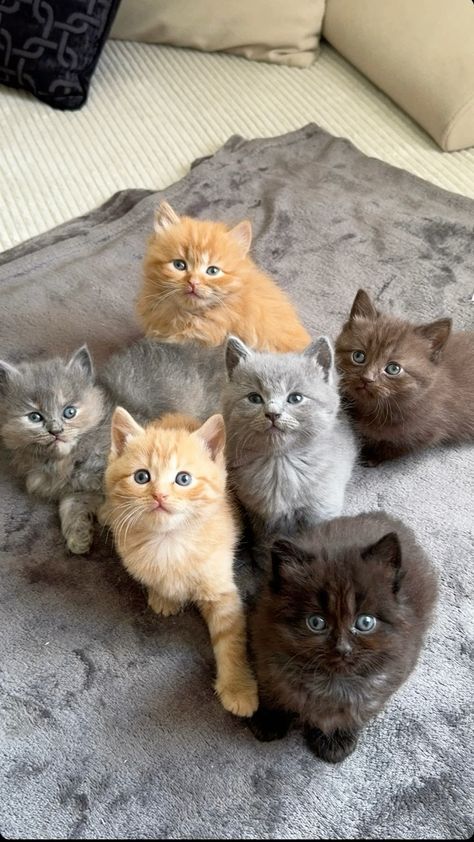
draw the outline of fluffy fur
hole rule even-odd
[[[95,378],[90,356],[86,348],[80,348],[68,361],[57,358],[15,365],[0,361],[0,435],[12,455],[12,467],[25,482],[29,492],[58,503],[62,530],[71,552],[83,554],[89,550],[92,542],[94,517],[102,500],[102,482],[110,441],[110,418],[115,406],[121,403],[145,420],[179,408],[203,420],[219,408],[221,391],[225,378],[224,349],[208,349],[198,345],[161,344],[144,339],[111,358],[99,378]],[[64,418],[64,410],[71,405],[76,411],[74,418]],[[38,413],[42,420],[30,421],[31,413]]]
[[[161,340],[180,342],[195,340],[209,346],[222,344],[229,334],[236,334],[252,347],[272,351],[302,350],[310,340],[288,298],[272,279],[257,268],[248,254],[251,242],[251,222],[245,221],[230,229],[222,223],[177,216],[165,201],[156,212],[154,233],[149,243],[144,266],[144,283],[137,302],[137,310],[147,334]]]
[[[310,530],[295,542],[286,539],[277,541],[272,551],[273,573],[271,580],[261,594],[250,623],[252,644],[259,683],[261,706],[250,724],[258,739],[267,740],[283,737],[295,716],[303,726],[308,746],[321,758],[330,762],[341,761],[355,749],[360,728],[376,715],[412,671],[416,663],[437,597],[436,577],[430,561],[417,543],[412,531],[401,522],[381,512],[337,519]],[[360,630],[357,624],[367,625],[374,617],[375,624],[372,630]]]
[[[451,333],[451,319],[444,318],[428,324],[416,325],[401,319],[378,312],[364,290],[358,290],[349,318],[336,342],[337,365],[341,375],[341,387],[357,427],[364,441],[364,459],[370,464],[401,456],[413,450],[442,443],[474,440],[474,333]]]
[[[221,415],[214,415],[203,424],[180,416],[171,417],[143,428],[120,406],[115,411],[112,421],[112,447],[105,477],[106,499],[103,516],[112,529],[117,549],[128,572],[148,589],[148,604],[157,613],[167,616],[177,612],[190,601],[197,605],[208,626],[217,666],[216,690],[224,707],[236,715],[250,716],[257,708],[257,687],[247,662],[244,609],[233,576],[233,560],[239,532],[237,521],[226,492],[226,473],[223,454],[225,442],[224,422]],[[183,476],[188,477],[186,486],[179,484]]]
[[[343,506],[345,489],[354,464],[357,448],[350,426],[341,412],[331,344],[325,336],[309,345],[303,353],[273,354],[252,351],[237,338],[231,337],[228,342],[226,355],[228,378],[223,394],[223,409],[227,433],[227,460],[232,486],[260,532],[292,534],[300,528],[340,514]]]

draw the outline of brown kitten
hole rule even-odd
[[[359,433],[364,441],[363,455],[367,464],[375,465],[384,460],[398,457],[416,449],[443,443],[474,440],[474,333],[467,332],[451,334],[451,319],[445,318],[427,324],[417,325],[376,310],[367,293],[360,288],[355,298],[349,317],[336,342],[336,363],[341,375],[340,388],[347,402]]]
[[[250,624],[252,644],[260,693],[260,707],[250,723],[253,732],[260,741],[284,737],[293,718],[298,717],[309,746],[317,756],[329,762],[341,761],[355,749],[360,728],[379,713],[393,693],[404,682],[415,666],[436,599],[437,591],[436,577],[431,564],[410,530],[400,521],[380,511],[331,520],[309,530],[296,541],[281,539],[274,544],[272,555],[273,570],[272,579],[260,594]]]

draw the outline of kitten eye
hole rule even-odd
[[[175,483],[180,486],[189,486],[192,481],[192,477],[189,473],[185,472],[179,472],[175,478]]]
[[[291,404],[297,404],[302,402],[303,401],[303,397],[304,396],[299,393],[290,393],[287,398],[287,402]]]
[[[147,484],[151,479],[150,474],[147,470],[139,469],[134,474],[134,479],[136,483],[141,484]]]
[[[178,259],[172,261],[172,264],[174,268],[180,271],[185,271],[187,267],[187,265],[185,261]]]
[[[247,398],[251,403],[256,404],[262,404],[263,400],[262,396],[258,393],[250,393],[247,397]]]
[[[206,270],[206,274],[213,276],[217,275],[221,271],[219,267],[212,265],[213,266],[209,266]]]
[[[314,614],[307,617],[306,619],[306,623],[309,629],[314,633],[320,633],[326,630],[327,624],[323,617],[319,615]]]
[[[366,356],[364,352],[359,350],[357,350],[352,353],[352,359],[354,363],[358,364],[362,364],[365,362]]]
[[[71,419],[75,417],[77,413],[77,409],[73,406],[67,406],[63,411],[63,417],[66,419]]]
[[[384,370],[387,374],[391,376],[395,376],[399,374],[402,370],[401,366],[398,364],[394,362],[389,362],[385,368]]]
[[[376,625],[376,618],[370,615],[359,615],[356,619],[354,626],[359,632],[366,633],[373,631]]]
[[[27,416],[28,420],[29,420],[34,423],[38,423],[44,420],[43,416],[38,412],[30,412]]]

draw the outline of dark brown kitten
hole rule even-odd
[[[366,463],[374,465],[382,461],[400,456],[415,449],[446,442],[474,441],[474,333],[451,333],[451,319],[443,319],[427,324],[415,325],[401,319],[377,312],[365,290],[358,290],[350,315],[336,342],[336,364],[341,375],[340,388],[364,443],[363,458]]]
[[[360,728],[380,711],[393,693],[406,679],[415,666],[436,599],[437,587],[434,569],[409,528],[400,521],[380,512],[334,519],[309,530],[299,540],[279,539],[272,550],[273,571],[271,580],[261,592],[250,620],[251,642],[260,693],[260,708],[249,723],[257,739],[269,740],[283,737],[295,716],[302,725],[309,747],[321,758],[330,762],[341,761],[354,750]]]

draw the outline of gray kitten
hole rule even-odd
[[[301,528],[341,515],[346,485],[350,477],[357,453],[356,441],[348,421],[341,412],[333,350],[329,339],[322,337],[308,346],[303,353],[272,354],[253,351],[236,337],[229,337],[226,350],[228,381],[223,392],[223,411],[227,432],[227,462],[232,485],[262,537],[273,533],[293,534]]]
[[[71,552],[82,554],[89,550],[92,542],[94,518],[102,501],[102,480],[110,445],[110,419],[116,405],[125,406],[141,424],[166,412],[181,411],[204,420],[219,409],[220,396],[225,377],[223,348],[209,349],[196,345],[177,345],[144,339],[111,357],[99,377],[95,379],[90,354],[84,345],[67,362],[59,358],[13,365],[0,361],[0,402],[1,414],[0,433],[6,448],[12,453],[12,466],[17,474],[25,479],[27,491],[48,500],[58,501],[62,531]]]

